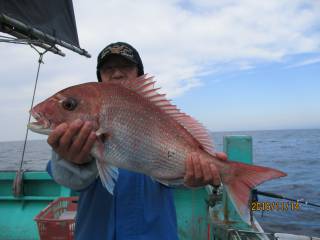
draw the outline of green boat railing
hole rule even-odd
[[[23,196],[19,197],[15,197],[12,192],[12,184],[15,177],[15,172],[0,171],[0,239],[15,240],[31,240],[38,239],[38,228],[33,218],[51,202],[58,197],[67,197],[75,194],[69,189],[56,184],[46,172],[25,172],[23,178]],[[245,231],[258,231],[257,229],[253,229],[241,221],[227,195],[224,191],[222,194],[222,199],[213,207],[209,207],[210,198],[212,189],[207,187],[189,190],[185,189],[175,189],[174,193],[178,224],[178,231],[180,240],[201,239],[228,239],[222,237],[230,233],[230,229],[235,229]],[[224,138],[224,151],[227,153],[230,160],[236,160],[247,163],[252,163],[252,139],[248,136],[230,136]],[[260,238],[249,238],[252,239],[262,239]]]
[[[25,172],[23,178],[23,196],[19,197],[14,197],[12,191],[12,186],[16,173],[12,172],[2,171],[0,174],[0,239],[17,240],[38,239],[38,230],[35,221],[33,220],[36,215],[55,199],[62,196],[68,196],[72,195],[72,191],[69,189],[55,183],[46,172]]]

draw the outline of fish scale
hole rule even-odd
[[[63,122],[70,123],[79,118],[83,120],[90,120],[98,136],[91,153],[95,157],[101,181],[108,191],[112,194],[118,175],[117,167],[143,173],[166,185],[176,185],[183,184],[183,180],[186,173],[185,162],[189,153],[196,152],[204,160],[215,166],[224,186],[241,217],[249,224],[250,220],[248,206],[248,202],[251,189],[265,181],[287,175],[279,170],[266,167],[249,165],[220,159],[216,156],[211,139],[207,130],[193,118],[182,112],[154,88],[153,79],[144,75],[138,78],[121,81],[112,81],[104,83],[91,82],[70,87],[59,92],[33,108],[31,112],[38,122],[29,124],[29,128],[38,133],[46,134],[50,132],[48,128],[53,128]],[[68,110],[63,106],[69,106]]]
[[[153,115],[152,110],[146,107],[132,108],[132,100],[129,95],[123,99],[119,98],[113,103],[109,103],[111,111],[106,110],[106,114],[112,123],[109,130],[113,133],[108,142],[118,146],[122,149],[109,149],[110,144],[106,144],[105,158],[113,164],[119,167],[128,168],[144,173],[155,172],[154,177],[164,178],[169,176],[169,178],[183,177],[184,167],[184,160],[187,154],[176,154],[174,158],[168,159],[168,151],[175,152],[182,149],[181,146],[177,148],[173,151],[174,142],[177,142],[176,136],[180,136],[176,130],[167,132],[168,126],[167,121],[160,119],[160,121],[154,121],[158,118],[162,118],[159,114]],[[139,148],[133,147],[134,142],[141,138]],[[120,151],[122,154],[115,155],[112,151]],[[129,104],[121,104],[117,101],[124,101]],[[114,105],[119,106],[115,109]],[[114,115],[116,119],[112,119]],[[134,98],[136,96],[130,96]]]

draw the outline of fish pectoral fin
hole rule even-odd
[[[105,148],[104,143],[99,139],[101,138],[97,138],[97,139],[94,144],[91,150],[92,155],[97,159],[101,159],[100,160],[102,163],[104,158],[105,156],[104,157],[105,152],[104,154]]]
[[[104,161],[97,159],[96,161],[97,167],[101,181],[103,185],[108,191],[109,193],[113,195],[113,191],[115,186],[115,182],[117,181],[118,177],[118,168],[110,165]]]
[[[96,132],[96,134],[98,141],[103,143],[107,141],[110,137],[111,139],[111,133],[110,133],[107,131],[100,127]]]
[[[93,147],[91,151],[92,155],[96,158],[96,163],[100,178],[103,185],[108,191],[109,193],[113,195],[113,190],[118,177],[118,168],[112,166],[105,161],[105,152],[104,154],[105,148],[104,143],[98,138]]]
[[[241,218],[249,225],[250,225],[249,205],[248,204],[251,191],[254,187],[268,180],[286,176],[286,174],[278,170],[266,167],[250,165],[242,163],[234,162],[229,162],[229,167],[232,168],[232,172],[234,173],[227,182],[224,182],[224,185],[236,210]]]

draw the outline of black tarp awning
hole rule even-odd
[[[18,38],[27,38],[33,40],[38,40],[46,44],[51,45],[57,44],[84,55],[88,54],[84,49],[80,49],[73,7],[72,0],[0,0],[0,31],[8,33]]]

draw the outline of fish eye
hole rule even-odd
[[[62,101],[62,105],[65,110],[72,111],[77,107],[78,103],[76,99],[70,97]]]

